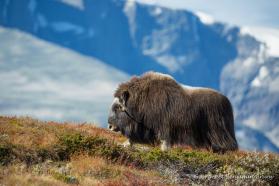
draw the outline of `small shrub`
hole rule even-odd
[[[116,177],[120,175],[120,170],[114,169],[107,167],[100,167],[100,168],[93,170],[91,170],[88,174],[95,178],[100,180],[105,179],[111,178],[109,179],[111,179]]]
[[[54,178],[60,181],[62,181],[69,184],[79,184],[79,182],[77,178],[73,176],[64,174],[62,173],[60,173],[56,171],[52,171],[52,173],[51,173]]]
[[[0,144],[0,164],[2,165],[6,165],[12,161],[12,146],[10,145],[6,145]]]
[[[66,134],[59,138],[59,144],[66,147],[66,149],[69,153],[73,153],[83,151],[90,151],[95,148],[105,144],[107,140],[99,137],[97,136],[91,137],[93,136],[86,136],[79,133],[74,133],[72,134]]]

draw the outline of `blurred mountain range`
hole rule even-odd
[[[238,140],[242,149],[259,150],[279,152],[279,58],[269,55],[267,45],[241,29],[216,22],[204,14],[135,3],[134,1],[111,0],[50,0],[46,1],[34,0],[1,0],[0,5],[0,89],[0,113],[21,115],[27,114],[44,119],[83,121],[96,121],[102,126],[106,126],[107,109],[112,98],[113,92],[118,83],[127,79],[134,74],[138,75],[148,70],[152,70],[170,74],[181,83],[193,86],[203,86],[217,89],[229,97],[234,107]]]

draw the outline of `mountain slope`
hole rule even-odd
[[[223,70],[221,78],[221,89],[231,100],[234,106],[236,122],[241,123],[247,126],[262,132],[275,144],[279,146],[278,140],[279,136],[279,95],[279,59],[275,57],[271,57],[267,55],[267,49],[264,44],[257,46],[249,50],[247,56],[247,50],[239,50],[243,52],[240,57],[228,64]],[[249,40],[238,44],[240,48],[249,43],[249,46],[253,46]],[[231,88],[236,87],[238,88]]]
[[[95,122],[105,126],[107,119],[107,111],[112,100],[113,93],[117,85],[128,78],[128,75],[94,58],[89,58],[68,49],[62,48],[41,40],[22,32],[0,27],[0,47],[1,51],[0,60],[0,84],[1,90],[0,97],[1,101],[0,106],[0,113],[10,115],[28,115],[43,119],[62,121],[66,120],[71,121]]]
[[[129,74],[140,74],[148,70],[156,69],[156,71],[171,73],[178,81],[191,85],[208,86],[218,89],[220,72],[223,66],[237,55],[234,45],[237,29],[233,28],[228,29],[224,25],[220,24],[207,25],[202,23],[198,17],[187,11],[175,11],[164,8],[160,8],[153,6],[142,5],[131,1],[115,1],[105,0],[83,1],[83,9],[70,6],[62,1],[41,1],[33,0],[11,1],[3,0],[0,5],[1,15],[0,24],[5,26],[19,29],[60,45],[77,51],[83,54],[95,57],[106,63],[124,71]],[[215,47],[211,47],[214,40]],[[227,41],[228,36],[231,41]]]

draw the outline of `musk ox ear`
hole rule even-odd
[[[127,90],[123,92],[121,96],[121,100],[123,105],[126,106],[127,106],[127,102],[129,98],[130,94]]]

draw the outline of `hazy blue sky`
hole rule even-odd
[[[215,19],[223,22],[227,22],[231,24],[243,26],[259,26],[270,27],[279,29],[279,0],[138,0],[136,1],[152,4],[156,3],[157,4],[173,8],[177,8],[186,9],[194,11],[201,11],[212,15]]]

